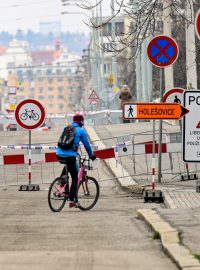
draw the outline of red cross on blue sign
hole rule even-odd
[[[149,60],[153,63],[152,64],[158,67],[166,67],[173,64],[176,60],[179,52],[177,44],[174,40],[175,39],[169,38],[171,37],[161,35],[154,38],[150,41],[147,48],[147,52]]]

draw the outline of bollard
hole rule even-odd
[[[200,193],[200,181],[197,181],[196,184],[196,192],[199,193]]]

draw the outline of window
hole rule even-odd
[[[37,75],[41,75],[42,74],[42,70],[39,69],[36,71]]]
[[[49,104],[48,106],[49,108],[53,108],[54,106],[54,104]]]
[[[44,96],[40,95],[39,98],[39,100],[43,100],[44,98]]]
[[[117,22],[115,25],[115,31],[116,35],[123,35],[124,33],[124,23],[122,22]]]
[[[17,75],[20,81],[21,80],[23,79],[23,70],[17,70]]]
[[[61,92],[63,92],[63,87],[61,85],[59,88],[58,86],[58,91]]]
[[[60,104],[58,105],[60,110],[62,110],[64,107],[64,105],[62,104]]]
[[[54,97],[55,96],[51,95],[47,97],[49,98],[48,99],[51,101],[53,101]]]
[[[72,70],[71,69],[67,69],[66,71],[66,75],[67,73],[68,75],[72,73]]]
[[[20,92],[23,92],[24,90],[23,86],[22,88],[21,86],[19,89]]]
[[[46,73],[47,75],[51,75],[52,74],[52,70],[51,69],[47,69]]]
[[[104,47],[106,51],[112,51],[113,49],[113,45],[110,43],[103,43],[103,47]]]
[[[58,82],[62,82],[63,80],[63,78],[62,77],[58,77],[57,80]]]
[[[23,94],[22,96],[18,96],[18,102],[19,102],[25,99],[25,96]]]
[[[112,64],[104,64],[104,73],[111,73],[112,69]]]
[[[53,87],[48,87],[49,92],[50,91],[53,91]]]
[[[64,95],[58,95],[58,99],[64,99]]]
[[[43,82],[43,78],[38,78],[38,82]]]
[[[111,30],[112,26],[111,23],[106,23],[103,27],[103,36],[111,36]]]
[[[56,74],[59,75],[61,74],[61,69],[56,69]]]
[[[52,78],[48,78],[49,85],[50,84],[54,81],[53,80]]]
[[[38,93],[43,93],[43,89],[44,91],[43,87],[39,87],[38,91],[40,92]]]

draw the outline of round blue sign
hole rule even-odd
[[[176,60],[178,56],[178,52],[179,52],[177,44],[172,38],[165,36],[158,36],[154,38],[153,38],[148,45],[147,52],[149,60],[156,66],[159,67],[166,67],[173,64]]]

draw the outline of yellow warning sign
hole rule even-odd
[[[13,110],[13,112],[16,108],[16,104],[9,104],[9,110]]]

